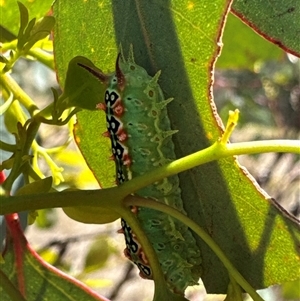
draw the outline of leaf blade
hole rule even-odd
[[[7,225],[10,235],[6,242],[6,246],[4,255],[5,263],[1,265],[1,270],[8,276],[10,281],[17,287],[20,285],[20,273],[23,273],[26,300],[44,300],[48,299],[53,301],[57,300],[66,301],[76,300],[99,301],[109,301],[109,300],[97,294],[75,279],[67,275],[45,262],[31,247],[27,242],[20,227],[18,220],[15,214],[6,216]],[[0,286],[1,300],[6,301],[12,300],[3,290]],[[16,259],[17,260],[19,268],[15,268]]]
[[[298,1],[288,0],[290,1],[273,1],[275,2],[261,1],[249,2],[241,0],[235,0],[233,6],[233,12],[257,32],[265,38],[287,51],[299,57],[300,55],[300,47],[299,43],[300,35],[299,27],[300,11],[300,6]]]
[[[162,70],[159,82],[166,97],[175,97],[174,101],[167,107],[173,129],[180,130],[174,137],[177,157],[181,157],[204,148],[218,139],[222,131],[222,126],[213,103],[211,92],[213,66],[220,51],[220,36],[230,2],[219,0],[212,5],[208,2],[187,3],[179,0],[170,2],[157,0],[152,2],[146,1],[135,1],[104,3],[101,10],[96,10],[97,4],[91,1],[86,5],[80,4],[72,7],[65,4],[55,4],[54,13],[67,23],[65,28],[57,27],[60,37],[56,44],[56,53],[59,61],[58,70],[59,78],[64,81],[64,63],[76,55],[85,55],[103,70],[112,69],[120,42],[126,55],[131,43],[134,47],[135,61],[146,69],[150,75]],[[185,209],[190,217],[207,231],[222,248],[238,269],[255,288],[260,288],[295,277],[299,259],[294,247],[298,244],[298,229],[294,220],[284,214],[268,200],[267,196],[237,163],[234,158],[228,158],[193,169],[180,175],[181,186]],[[225,293],[229,280],[227,272],[221,263],[205,244],[198,238],[198,244],[202,251],[204,272],[202,278],[209,293]],[[93,131],[98,128],[91,121],[85,122],[91,112],[86,112],[79,121],[90,137],[94,137]],[[98,153],[98,164],[96,159],[91,165],[96,166],[106,160],[107,153]],[[278,267],[288,264],[288,268],[279,273],[271,267],[274,263]],[[281,251],[283,243],[278,243],[278,238],[287,246],[285,255]],[[67,53],[63,51],[66,44],[72,45]],[[104,118],[97,115],[100,123],[104,124]],[[75,13],[79,22],[70,19]],[[82,36],[86,38],[77,42],[77,36]],[[265,267],[265,253],[269,256]],[[115,173],[111,166],[110,174]],[[266,270],[273,271],[269,275]]]

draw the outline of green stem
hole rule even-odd
[[[24,154],[28,154],[32,145],[33,141],[34,141],[41,123],[34,118],[31,119],[27,121],[30,121],[28,127],[26,131],[27,135],[25,143],[23,147],[23,152]]]
[[[33,115],[36,110],[38,110],[38,108],[34,102],[23,90],[15,81],[9,74],[6,74],[0,73],[0,82],[10,91],[14,94],[15,98],[19,100],[26,108],[31,115]]]
[[[237,109],[234,111],[229,110],[229,114],[225,130],[223,134],[220,139],[220,142],[225,145],[228,141],[238,122],[239,116],[239,110]]]
[[[3,54],[5,52],[12,49],[16,49],[18,40],[16,38],[15,40],[9,42],[3,43],[1,46],[1,50]]]
[[[45,208],[82,206],[87,204],[90,206],[109,206],[113,200],[121,200],[130,194],[159,180],[208,162],[229,156],[245,154],[250,154],[273,151],[276,152],[287,152],[300,153],[299,141],[283,140],[274,140],[272,141],[265,141],[238,143],[224,145],[218,142],[208,148],[174,161],[171,163],[148,172],[144,175],[135,178],[122,184],[121,186],[107,189],[95,190],[64,192],[53,194],[31,195],[21,196],[13,196],[9,198],[1,198],[0,214],[5,214],[28,210],[36,210]]]
[[[237,155],[243,155],[248,154],[246,155],[261,153],[268,153],[272,152],[285,153],[293,153],[300,154],[300,141],[296,140],[267,140],[265,141],[243,142],[238,143],[226,144],[226,150],[222,157],[232,156]]]
[[[15,287],[3,271],[0,268],[0,284],[2,288],[7,294],[12,301],[26,301],[26,300],[22,295],[19,290]]]
[[[28,52],[28,56],[29,55],[35,58],[40,62],[42,63],[51,69],[54,70],[54,63],[53,54],[47,52],[37,47],[37,45],[35,45],[35,48],[31,48]],[[13,40],[13,41],[5,43],[2,44],[2,52],[5,52],[11,49],[12,49],[16,50],[17,46],[17,41],[19,40]],[[27,53],[23,53],[21,52],[18,54],[26,57]],[[14,60],[13,64],[15,62],[15,58]]]
[[[266,141],[260,141],[225,144],[221,142],[216,142],[211,146],[205,149],[184,157],[176,160],[164,166],[152,170],[143,175],[126,182],[120,187],[125,195],[132,193],[157,181],[203,164],[216,160],[236,155],[240,155],[273,152],[288,152],[300,154],[300,142],[295,140],[270,140]]]
[[[30,49],[28,53],[30,55],[37,59],[37,60],[45,65],[51,69],[54,70],[54,62],[53,55],[46,52],[38,48],[33,48],[35,49]]]
[[[222,262],[227,269],[229,273],[242,288],[252,297],[254,301],[264,301],[247,281],[236,269],[221,249],[209,235],[206,231],[205,231],[193,221],[189,218],[177,210],[165,204],[156,201],[135,196],[129,196],[124,199],[124,204],[128,206],[133,206],[144,207],[153,209],[158,210],[165,213],[170,216],[174,217],[186,225],[194,231],[212,250],[216,255]]]
[[[114,188],[91,190],[83,190],[56,192],[44,193],[28,195],[24,195],[5,197],[0,195],[0,214],[3,215],[16,212],[20,212],[30,210],[36,210],[50,208],[71,207],[88,205],[89,206],[97,207],[101,206],[106,207],[111,209],[120,206],[121,200],[115,196],[119,195],[119,187],[114,187]],[[122,198],[125,198],[124,194]]]
[[[16,145],[16,150],[14,153],[14,158],[13,165],[11,169],[11,171],[8,176],[4,182],[2,186],[6,191],[6,193],[10,192],[12,190],[12,186],[14,182],[20,174],[20,170],[22,166],[23,160],[23,154],[22,141],[21,143],[22,137],[17,137],[16,140],[17,140]]]
[[[5,100],[4,104],[0,106],[0,115],[3,115],[7,110],[14,100],[14,95],[11,93],[9,97]]]
[[[11,152],[17,151],[16,150],[16,145],[10,144],[7,143],[0,140],[0,149],[4,151]]]
[[[143,246],[143,251],[145,254],[151,268],[152,273],[152,277],[156,284],[158,284],[161,286],[166,286],[164,275],[160,267],[160,265],[157,256],[153,247],[144,232],[135,215],[128,210],[128,208],[121,207],[123,208],[117,212],[122,216],[122,218],[126,220],[130,226],[133,232],[137,237],[138,238],[138,242]]]

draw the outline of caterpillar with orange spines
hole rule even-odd
[[[78,64],[98,78],[107,87],[103,96],[104,103],[97,104],[97,108],[104,110],[106,114],[107,131],[104,136],[110,137],[112,153],[115,161],[116,171],[116,180],[119,185],[156,167],[164,165],[175,159],[174,145],[171,137],[175,132],[171,128],[166,106],[173,99],[165,99],[158,82],[160,71],[152,78],[145,70],[134,62],[133,53],[131,48],[128,60],[124,59],[123,55],[119,54],[116,63],[115,72],[107,75],[98,69]],[[195,240],[189,228],[166,214],[150,209],[141,207],[136,209],[136,215],[157,254],[163,272],[169,286],[174,292],[183,294],[187,286],[197,284],[201,273],[201,256]],[[148,197],[169,205],[184,213],[178,176],[172,176],[155,183],[136,192],[139,196]],[[126,244],[125,255],[137,265],[143,278],[152,279],[152,271],[142,248],[128,223],[122,218],[121,224]]]

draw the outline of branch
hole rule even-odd
[[[108,208],[112,208],[113,203],[119,202],[128,195],[149,185],[164,178],[174,175],[192,168],[212,161],[236,155],[260,153],[265,152],[287,152],[300,153],[299,141],[289,140],[274,140],[272,141],[265,141],[249,142],[229,144],[224,144],[218,141],[208,148],[174,161],[164,166],[152,170],[141,176],[135,178],[122,184],[121,186],[112,188],[98,190],[76,191],[66,191],[58,193],[51,193],[36,195],[29,195],[5,197],[1,197],[0,214],[5,214],[22,211],[31,210],[36,210],[46,208],[83,206],[85,205],[99,207],[103,206]]]

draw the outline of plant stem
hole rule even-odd
[[[143,251],[145,254],[150,266],[151,266],[152,275],[152,279],[154,280],[156,284],[160,284],[162,286],[166,285],[164,275],[160,267],[160,264],[154,249],[146,235],[134,214],[127,210],[129,209],[124,207],[123,209],[118,212],[128,223],[132,229],[133,233],[137,236],[138,240],[138,241],[143,247]]]
[[[167,214],[177,219],[186,225],[194,231],[212,250],[216,255],[222,262],[227,269],[229,273],[242,288],[252,297],[254,301],[264,301],[247,281],[236,269],[221,249],[209,235],[206,231],[205,231],[193,221],[183,214],[177,210],[171,207],[153,200],[143,198],[135,196],[129,196],[125,198],[124,203],[128,206],[133,206],[144,207],[153,209],[158,210]]]
[[[30,55],[37,59],[38,61],[42,63],[48,67],[52,70],[54,70],[54,62],[53,55],[48,53],[47,52],[42,50],[39,48],[33,48],[35,49],[30,49],[28,53]]]
[[[30,210],[36,210],[50,208],[70,207],[87,205],[95,207],[103,206],[109,208],[114,208],[122,202],[115,196],[122,195],[122,200],[126,196],[119,193],[119,187],[114,187],[114,188],[91,190],[83,190],[56,192],[44,193],[28,195],[24,195],[5,197],[0,195],[0,215]]]
[[[53,54],[45,51],[40,48],[38,42],[34,47],[29,50],[28,53],[22,53],[24,52],[19,53],[20,57],[21,55],[26,57],[27,54],[33,57],[51,69],[54,70],[54,61]],[[16,50],[18,39],[5,43],[2,44],[2,49],[1,49],[3,53],[7,51],[12,49]]]
[[[8,152],[12,152],[16,151],[16,145],[10,144],[0,140],[0,149]]]
[[[6,52],[7,51],[12,49],[16,49],[18,40],[16,38],[15,40],[4,43],[0,46],[2,46],[1,49],[2,53]]]
[[[128,195],[138,190],[164,178],[168,177],[197,166],[206,163],[229,156],[245,154],[251,154],[265,152],[287,152],[300,153],[299,141],[287,140],[275,140],[271,141],[248,142],[229,144],[224,145],[217,142],[208,148],[174,161],[171,163],[148,172],[144,175],[135,178],[122,184],[121,186],[107,189],[98,190],[76,191],[68,191],[57,193],[52,193],[37,195],[12,196],[9,198],[1,198],[0,214],[5,214],[28,210],[36,210],[45,208],[64,207],[70,207],[86,205],[95,206],[110,206],[111,202],[125,198]]]
[[[300,154],[300,142],[295,140],[269,140],[265,141],[258,141],[227,144],[218,141],[211,146],[205,149],[184,157],[176,160],[164,166],[152,170],[143,175],[126,182],[120,187],[124,192],[127,195],[162,179],[179,173],[200,165],[216,160],[236,155],[240,155],[273,152],[288,152]]]
[[[35,103],[23,90],[15,81],[9,74],[6,74],[0,73],[0,82],[10,91],[14,94],[15,98],[19,100],[26,108],[31,115],[33,115],[36,110],[38,110],[38,108]]]
[[[237,155],[245,155],[261,153],[268,153],[272,152],[285,153],[283,152],[289,153],[293,153],[300,154],[300,140],[265,140],[267,141],[262,141],[244,142],[228,144],[226,146],[226,151],[222,157]]]

